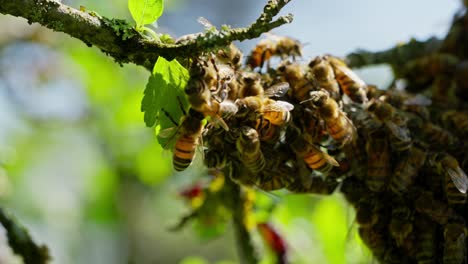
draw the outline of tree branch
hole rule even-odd
[[[0,222],[6,230],[9,244],[15,253],[19,255],[23,258],[24,263],[35,263],[40,264],[47,263],[50,258],[47,247],[43,245],[40,246],[36,245],[25,228],[19,225],[15,222],[14,218],[6,213],[0,207]]]
[[[420,41],[413,39],[404,44],[397,45],[390,49],[378,52],[372,52],[363,50],[359,50],[346,56],[347,64],[351,67],[355,68],[378,64],[389,64],[393,66],[402,65],[411,60],[425,55],[431,53],[436,52],[439,48],[442,42],[441,40],[434,37],[432,37],[424,41]]]
[[[269,0],[265,7],[263,12],[255,22],[246,28],[239,28],[209,31],[193,35],[192,39],[173,44],[149,39],[139,33],[125,20],[104,18],[93,12],[80,11],[54,0],[0,0],[0,13],[26,18],[29,23],[36,22],[55,31],[62,32],[81,40],[89,46],[94,45],[103,52],[112,57],[119,63],[134,63],[151,70],[158,57],[161,56],[169,60],[179,57],[194,57],[206,51],[227,45],[231,42],[236,40],[240,41],[259,37],[263,33],[292,21],[292,14],[282,16],[275,20],[272,18],[291,0]]]
[[[252,240],[251,235],[246,225],[245,220],[247,217],[247,213],[244,207],[246,202],[247,202],[241,186],[235,183],[228,177],[226,177],[225,187],[229,196],[227,196],[229,200],[228,203],[231,208],[233,216],[233,227],[235,235],[238,254],[240,263],[245,264],[252,264],[259,263],[258,257],[255,251],[255,248]],[[233,165],[228,165],[224,170],[226,176],[229,175],[230,168],[227,168]]]

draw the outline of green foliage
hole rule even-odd
[[[125,20],[121,19],[110,19],[103,17],[102,18],[104,24],[112,28],[114,32],[115,32],[117,36],[121,36],[123,40],[125,40],[133,37],[136,33],[132,26]]]
[[[325,199],[321,199],[312,215],[312,221],[318,228],[317,229],[318,235],[323,243],[323,247],[325,255],[328,260],[328,263],[335,264],[345,263],[345,245],[346,239],[345,235],[347,231],[346,215],[344,214],[345,209],[342,204],[338,201],[335,196]]]
[[[196,256],[190,256],[185,258],[179,263],[182,264],[206,264],[208,263],[204,258]]]
[[[131,14],[136,23],[136,28],[139,29],[145,25],[153,23],[162,15],[164,7],[164,0],[128,0],[128,7]]]
[[[152,75],[150,77],[144,93],[141,106],[141,111],[144,112],[144,121],[148,127],[156,126],[157,136],[160,131],[176,126],[171,118],[177,123],[188,108],[188,103],[184,91],[186,85],[189,78],[188,71],[176,60],[168,61],[160,56],[154,67]],[[166,146],[168,138],[164,138],[158,137],[159,142],[162,146]],[[170,119],[164,112],[165,110],[170,116]]]

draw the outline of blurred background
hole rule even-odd
[[[48,245],[55,263],[218,263],[237,263],[234,239],[230,226],[213,230],[190,226],[177,233],[168,231],[191,208],[176,193],[207,172],[198,164],[181,173],[173,174],[171,154],[162,150],[155,138],[153,130],[145,127],[140,109],[140,103],[149,72],[133,65],[120,66],[94,48],[60,33],[54,33],[35,24],[29,25],[26,20],[0,15],[0,97],[0,200],[3,207],[15,215],[30,231],[36,241]],[[422,40],[432,36],[444,37],[460,4],[458,0],[395,0],[391,1],[357,0],[305,1],[293,0],[281,13],[294,13],[295,22],[274,30],[275,34],[290,36],[304,43],[304,60],[325,53],[343,56],[359,48],[376,51],[386,49],[413,37]],[[328,198],[309,195],[293,195],[281,192],[272,194],[258,192],[258,203],[277,203],[271,217],[273,225],[284,235],[289,246],[291,263],[370,263],[372,258],[359,241],[353,224],[354,214],[339,193]],[[158,32],[166,32],[176,37],[204,30],[197,20],[201,15],[217,26],[224,24],[240,27],[250,24],[260,13],[266,1],[236,0],[167,0],[165,11],[158,23]],[[126,0],[63,0],[76,9],[82,6],[108,17],[125,18],[131,21]],[[384,86],[391,81],[390,69],[382,66],[357,71],[367,82]],[[22,263],[6,250],[4,231],[0,228],[0,263]],[[237,43],[244,52],[249,52],[255,44],[256,40]],[[262,263],[271,263],[268,257]]]

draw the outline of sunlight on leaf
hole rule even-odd
[[[208,261],[201,257],[190,256],[185,258],[179,263],[182,264],[208,264]]]
[[[138,29],[144,25],[153,23],[162,15],[164,7],[164,0],[128,0],[128,7],[131,14],[136,23]]]
[[[160,126],[159,132],[178,125],[173,122],[179,123],[180,119],[188,109],[188,102],[184,90],[189,78],[188,72],[177,60],[168,61],[160,56],[154,67],[153,73],[150,78],[146,87],[142,101],[141,109],[144,113],[144,120],[147,126],[152,127],[153,125]],[[162,146],[166,146],[166,142],[170,139],[158,137],[159,142]],[[169,118],[163,111],[169,112]]]
[[[312,221],[319,232],[318,236],[323,243],[324,251],[329,263],[334,264],[342,264],[346,263],[344,258],[345,254],[345,236],[347,229],[346,216],[344,212],[345,209],[343,205],[337,197],[338,196],[333,196],[321,200],[318,204],[312,215]]]

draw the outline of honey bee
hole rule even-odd
[[[288,82],[291,88],[291,95],[299,102],[307,100],[309,96],[310,91],[316,90],[316,84],[314,80],[307,75],[302,65],[298,63],[293,63],[288,61],[284,61],[277,69],[278,73],[282,76],[282,79]]]
[[[368,228],[374,226],[379,220],[379,216],[378,212],[381,208],[380,209],[381,204],[379,199],[373,195],[366,195],[359,200],[356,206],[356,222],[362,227]]]
[[[327,133],[326,132],[326,128],[324,122],[313,113],[310,109],[306,108],[305,108],[302,113],[302,118],[300,118],[300,121],[302,125],[304,138],[309,142],[315,143],[319,143],[323,141],[324,137]]]
[[[440,150],[446,149],[459,143],[457,138],[450,132],[430,122],[424,122],[420,130],[419,131],[424,140],[431,143],[430,145],[431,149]]]
[[[349,162],[352,169],[356,177],[362,180],[364,179],[367,172],[367,165],[366,167],[367,160],[367,156],[365,148],[361,147],[365,145],[363,138],[357,136],[356,140],[355,140],[344,146],[343,150],[345,154],[346,158]]]
[[[212,75],[217,76],[217,71],[213,69],[214,73],[207,74],[212,71],[208,66],[204,66],[199,63],[195,63],[191,69],[191,77],[188,82],[184,92],[188,95],[188,100],[192,109],[203,114],[205,116],[209,116],[218,124],[226,130],[229,130],[229,128],[224,120],[220,116],[220,114],[225,114],[221,111],[232,111],[233,107],[230,105],[234,105],[228,101],[224,101],[220,103],[212,98],[212,90],[217,91],[217,77],[213,77]]]
[[[431,263],[436,263],[436,255],[435,255],[437,244],[436,233],[437,229],[437,225],[432,221],[426,217],[418,214],[415,218],[415,231],[417,241],[416,246],[415,256],[417,261],[422,264]]]
[[[185,93],[187,94],[189,103],[190,103],[192,109],[202,113],[211,110],[211,91],[209,87],[213,86],[217,85],[210,80],[215,80],[215,77],[209,78],[208,82],[204,76],[212,76],[207,72],[211,72],[211,69],[205,67],[199,63],[195,63],[190,70],[190,78],[185,89]],[[214,76],[216,76],[216,72],[213,68]]]
[[[457,219],[458,217],[453,209],[451,208],[445,203],[434,198],[432,193],[427,191],[414,191],[416,194],[414,205],[416,210],[417,211],[427,216],[431,219],[437,223],[441,225],[445,225],[450,219]]]
[[[390,189],[393,193],[397,194],[401,194],[408,191],[409,186],[411,186],[417,176],[420,169],[425,163],[427,155],[425,150],[417,146],[413,145],[410,149],[408,153],[398,162],[395,168],[392,176],[390,180]]]
[[[256,96],[263,97],[264,95],[264,89],[262,85],[260,76],[258,74],[254,73],[243,73],[242,77],[241,78],[241,87],[240,87],[238,96],[239,98],[243,98],[251,96]]]
[[[333,68],[336,79],[340,86],[344,94],[346,94],[349,98],[355,102],[362,104],[367,103],[367,86],[363,80],[359,77],[350,69],[346,65],[343,61],[335,57],[331,56],[324,56],[324,59],[328,61]]]
[[[310,194],[329,195],[333,193],[337,189],[339,182],[335,179],[331,177],[326,177],[326,178],[315,176],[310,176],[308,182],[305,181],[298,177],[286,187],[286,189],[294,193],[306,193]]]
[[[385,124],[385,126],[390,133],[390,144],[393,149],[400,152],[407,151],[412,146],[412,142],[409,129],[406,127],[407,119],[400,114],[396,112],[398,111],[388,103],[378,100],[374,100],[368,107],[368,111],[372,112],[378,119],[381,122]]]
[[[221,149],[213,149],[209,148],[211,149],[206,149],[204,155],[204,164],[209,168],[223,169],[226,165],[228,162],[228,158],[225,152]]]
[[[382,260],[384,256],[386,248],[387,248],[386,238],[383,232],[380,232],[383,230],[379,230],[374,227],[371,228],[367,227],[359,227],[358,232],[362,240],[367,247],[372,251],[374,256],[379,260]]]
[[[391,219],[389,226],[389,231],[390,235],[394,238],[398,247],[401,247],[405,242],[409,236],[413,231],[413,214],[411,209],[402,204],[392,208]]]
[[[242,63],[243,58],[243,54],[240,50],[240,49],[236,47],[232,42],[229,47],[222,49],[219,50],[216,54],[217,59],[222,63],[227,64],[231,66],[236,70],[240,68]]]
[[[190,109],[187,115],[183,119],[180,125],[175,129],[177,129],[175,133],[173,132],[173,128],[167,129],[160,132],[160,136],[163,138],[167,138],[171,136],[175,138],[175,144],[173,158],[173,166],[176,171],[182,171],[186,169],[191,164],[193,159],[203,131],[204,125],[203,121],[204,117],[202,114],[192,109]]]
[[[253,173],[256,174],[260,173],[265,167],[266,163],[262,152],[260,146],[260,142],[258,132],[253,128],[246,126],[240,127],[240,135],[236,143],[236,146],[239,153],[241,162],[245,165],[245,167]]]
[[[221,102],[227,99],[234,100],[237,98],[238,88],[239,90],[239,85],[237,81],[237,75],[233,68],[226,64],[220,64],[216,66],[217,73],[217,77],[216,75],[217,81],[216,86],[211,88],[211,94],[213,99],[219,102]]]
[[[449,222],[444,227],[444,248],[443,263],[451,264],[460,263],[466,263],[467,252],[466,245],[467,230],[464,222]]]
[[[335,75],[332,67],[328,61],[318,55],[316,58],[309,63],[310,70],[313,75],[319,86],[327,91],[333,99],[338,100],[340,99],[340,90],[339,85],[336,79],[335,80]]]
[[[275,143],[279,140],[281,131],[281,127],[273,124],[267,119],[263,118],[258,118],[255,127],[259,134],[260,141],[263,141],[269,143]]]
[[[236,100],[235,102],[239,109],[239,117],[246,116],[246,120],[251,120],[257,122],[257,118],[263,117],[264,119],[268,119],[271,124],[279,126],[286,124],[291,118],[289,111],[293,111],[294,107],[293,105],[285,101],[270,99],[277,90],[282,92],[290,86],[286,83],[281,83],[271,87],[265,91],[264,96],[250,96]]]
[[[362,183],[363,182],[359,180],[355,177],[349,177],[344,180],[342,185],[341,187],[341,191],[344,195],[345,199],[351,204],[357,207],[358,202],[362,199],[362,194],[367,193],[369,193],[367,186]]]
[[[367,166],[367,174],[366,183],[370,190],[374,192],[380,191],[384,188],[387,181],[391,173],[390,168],[390,154],[389,145],[386,137],[382,130],[378,130],[372,133],[371,133],[367,140],[366,145],[366,150],[368,159]]]
[[[294,182],[294,176],[293,178],[294,173],[293,169],[283,164],[276,167],[272,167],[275,169],[267,169],[262,172],[256,182],[256,186],[263,190],[268,191],[279,190],[277,189],[287,188],[290,184]]]
[[[276,190],[287,187],[294,181],[295,169],[293,164],[289,160],[289,154],[286,148],[284,148],[278,153],[274,153],[270,151],[263,151],[266,165],[262,172],[255,177],[255,185],[259,188],[263,190],[268,191]]]
[[[457,65],[455,73],[456,89],[456,90],[455,94],[460,98],[466,102],[468,99],[468,77],[467,79],[468,73],[468,61],[464,60]]]
[[[452,156],[448,154],[444,153],[440,153],[434,155],[431,160],[435,166],[439,174],[444,176],[444,180],[445,192],[447,200],[450,205],[461,205],[465,203],[467,194],[466,193],[468,189],[468,177],[465,172],[461,169],[457,160]]]
[[[440,120],[441,118],[441,122],[445,128],[449,130],[454,132],[454,134],[455,134],[461,138],[467,138],[468,136],[468,113],[459,111],[451,110],[452,111],[447,111],[442,114]]]
[[[400,253],[396,248],[392,247],[391,248],[386,250],[384,255],[383,258],[383,263],[389,264],[393,264],[408,263],[408,261],[405,257],[405,256]]]
[[[314,91],[310,92],[310,100],[312,104],[317,110],[320,116],[324,121],[328,132],[331,137],[338,143],[342,146],[348,144],[356,138],[356,129],[353,123],[339,107],[335,100],[331,99],[327,91],[322,90],[318,91]]]
[[[269,59],[273,56],[279,56],[283,58],[290,56],[294,57],[302,55],[302,45],[296,40],[287,37],[273,36],[269,37],[271,38],[264,39],[260,41],[255,47],[250,54],[247,59],[247,65],[253,69],[259,66],[262,70],[264,62],[269,62]]]
[[[292,148],[300,158],[302,158],[309,168],[313,170],[319,171],[323,173],[328,173],[334,166],[338,167],[339,163],[331,156],[321,150],[317,147],[309,143],[301,137],[298,137],[292,144]]]

